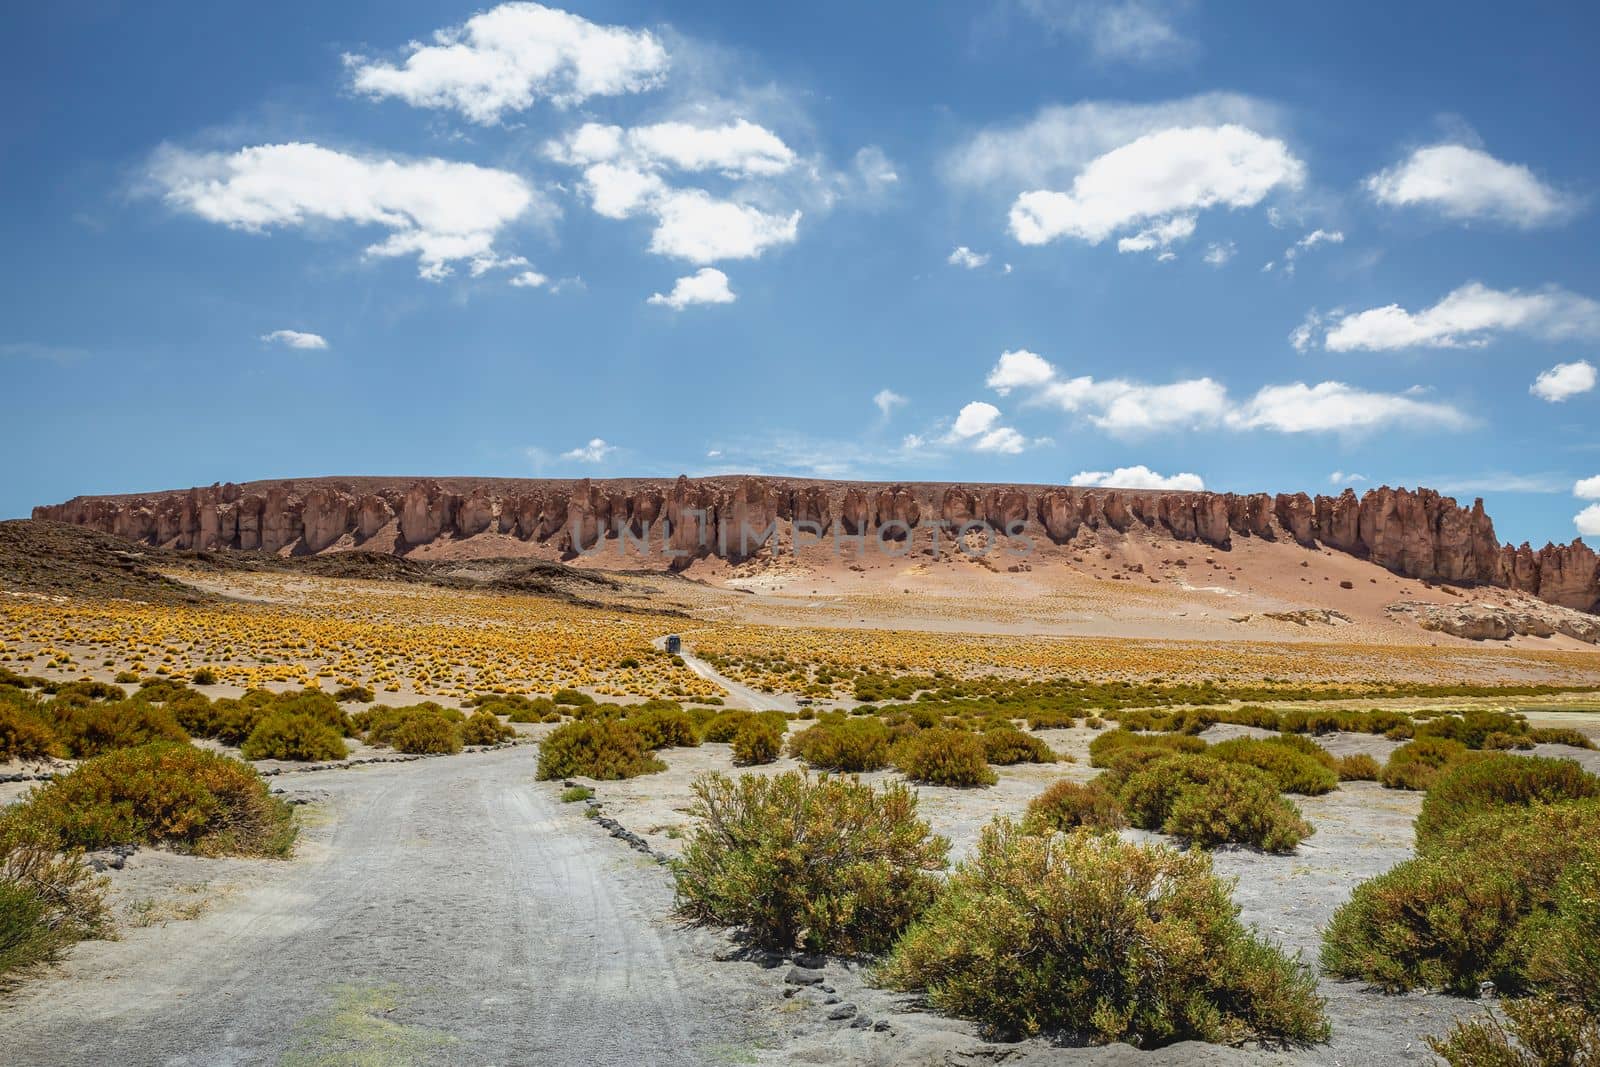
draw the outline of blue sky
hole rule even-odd
[[[0,231],[4,236],[0,364],[7,390],[0,516],[75,495],[319,474],[618,476],[734,471],[863,478],[1154,484],[1279,491],[1422,484],[1487,502],[1503,539],[1541,543],[1599,531],[1600,126],[1591,118],[1600,17],[1592,5],[1544,6],[1536,19],[1490,3],[1302,5],[1111,0],[809,5],[602,2],[555,8],[434,2],[148,5],[64,0],[0,14],[7,121],[0,125]]]

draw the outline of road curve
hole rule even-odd
[[[327,791],[321,812],[333,820],[306,832],[301,859],[280,865],[197,920],[141,931],[25,988],[19,1000],[0,1010],[0,1061],[19,1064],[207,1065],[346,1062],[575,1065],[700,1064],[749,1046],[749,1009],[716,985],[688,935],[667,924],[671,883],[654,865],[596,830],[533,781],[535,749],[518,747],[477,754],[275,779],[287,787]]]

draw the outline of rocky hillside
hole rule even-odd
[[[1480,499],[1468,508],[1432,490],[1378,488],[1361,495],[1247,494],[936,483],[880,484],[730,476],[670,480],[324,479],[222,485],[134,496],[86,497],[34,509],[34,518],[57,520],[165,547],[309,554],[367,546],[400,554],[443,540],[468,544],[480,537],[484,556],[503,556],[507,537],[569,556],[592,550],[607,538],[649,545],[652,558],[677,570],[710,555],[735,560],[754,553],[773,536],[787,547],[795,523],[821,537],[904,538],[906,529],[937,523],[1036,538],[1060,545],[1138,532],[1151,537],[1203,542],[1227,550],[1237,537],[1318,545],[1363,558],[1406,577],[1495,586],[1526,592],[1553,603],[1588,612],[1600,610],[1600,559],[1582,540],[1537,549],[1500,544]]]

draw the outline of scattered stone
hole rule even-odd
[[[1264,613],[1263,617],[1274,620],[1288,622],[1303,626],[1315,623],[1325,625],[1340,625],[1352,623],[1351,618],[1343,613],[1332,609],[1322,608],[1307,608],[1293,611]]]
[[[1590,644],[1600,643],[1600,619],[1586,613],[1529,599],[1508,605],[1472,602],[1460,604],[1436,605],[1406,600],[1389,605],[1384,609],[1391,617],[1412,619],[1423,629],[1475,640],[1505,640],[1518,635],[1549,637],[1559,633]]]
[[[852,1003],[844,1003],[839,1005],[829,1012],[828,1018],[832,1021],[840,1021],[852,1018],[857,1014],[857,1007]]]
[[[792,985],[802,986],[821,985],[824,979],[823,971],[817,969],[793,966],[785,977],[785,983]]]

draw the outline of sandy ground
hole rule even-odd
[[[603,836],[533,783],[534,750],[510,748],[446,759],[280,778],[279,785],[317,798],[297,859],[287,863],[220,863],[140,852],[121,875],[124,898],[182,881],[216,882],[210,905],[198,918],[129,930],[121,941],[81,944],[57,975],[30,984],[0,1018],[0,1041],[7,1062],[67,1064],[382,1063],[703,1064],[772,1039],[767,1020],[776,1005],[720,981],[698,961],[701,936],[677,931],[666,921],[670,887],[661,869]]]
[[[534,783],[537,748],[523,744],[447,757],[273,776],[272,787],[301,803],[302,840],[292,861],[205,860],[142,849],[109,874],[121,940],[83,943],[0,1010],[0,1043],[6,1062],[63,1064],[390,1063],[691,1064],[737,1062],[878,1065],[1006,1062],[1062,1064],[1310,1063],[1344,1065],[1431,1062],[1421,1038],[1479,1010],[1473,1002],[1438,996],[1385,997],[1350,983],[1322,983],[1335,1033],[1331,1044],[1291,1052],[1182,1045],[1158,1051],[989,1044],[971,1026],[922,1011],[908,998],[872,988],[867,972],[830,960],[824,986],[802,989],[786,984],[787,965],[745,958],[725,933],[682,929],[671,921],[671,879],[665,868],[607,836],[579,804],[559,803],[560,783]],[[1329,796],[1298,801],[1318,832],[1289,857],[1228,848],[1214,854],[1218,873],[1235,878],[1243,917],[1288,948],[1314,958],[1321,927],[1354,885],[1408,857],[1420,796],[1352,782]],[[1087,728],[1040,732],[1050,744],[1078,761],[1000,769],[1000,783],[989,789],[920,788],[922,811],[959,857],[971,850],[981,825],[999,811],[1016,811],[1056,776],[1087,780]],[[727,745],[665,751],[668,771],[624,782],[594,783],[602,810],[667,854],[677,853],[691,827],[689,782],[700,772],[733,770]],[[1386,756],[1394,743],[1363,734],[1323,738],[1330,750]],[[1258,731],[1219,725],[1208,740]],[[1600,753],[1576,753],[1590,770],[1600,770]],[[747,773],[775,773],[794,765],[786,760]],[[1541,745],[1539,754],[1572,755],[1574,750]]]
[[[1235,895],[1243,919],[1291,951],[1316,961],[1323,927],[1357,884],[1412,856],[1412,823],[1422,803],[1421,793],[1387,790],[1374,783],[1348,783],[1326,796],[1294,798],[1317,831],[1293,854],[1279,857],[1241,848],[1223,848],[1213,852],[1217,873],[1238,880]],[[1422,1039],[1447,1031],[1455,1020],[1473,1016],[1481,1006],[1458,998],[1430,995],[1385,996],[1356,983],[1321,981],[1335,1033],[1325,1046],[1266,1057],[1268,1061],[1349,1066],[1435,1061]],[[621,782],[590,783],[605,814],[641,836],[660,853],[677,856],[692,829],[690,781],[703,772],[774,774],[800,766],[788,758],[768,766],[734,770],[727,745],[707,744],[694,749],[666,750],[667,772]],[[918,786],[920,810],[937,832],[951,839],[953,860],[972,852],[982,826],[999,813],[1020,813],[1030,799],[1058,777],[1085,782],[1100,772],[1088,766],[1087,747],[1095,732],[1081,728],[1040,731],[1039,736],[1077,762],[997,768],[1000,782],[984,790]],[[1338,755],[1365,751],[1382,761],[1397,744],[1379,737],[1341,734],[1318,739]],[[904,1007],[904,1001],[864,986],[858,977],[847,993],[863,1012],[883,1013]],[[1575,758],[1589,770],[1600,773],[1600,753],[1542,744],[1532,754]],[[1201,736],[1212,742],[1240,735],[1265,736],[1267,732],[1220,724]],[[879,783],[900,778],[892,771],[860,775],[863,781]],[[1129,829],[1129,839],[1161,841],[1163,836]],[[809,1063],[857,1062],[827,1059],[818,1047]],[[919,1026],[934,1030],[951,1025],[920,1020]],[[1222,1051],[1211,1051],[1212,1062],[1231,1062]],[[1018,1049],[1037,1056],[1041,1050],[1025,1044]],[[1062,1063],[1079,1062],[1062,1052]]]

